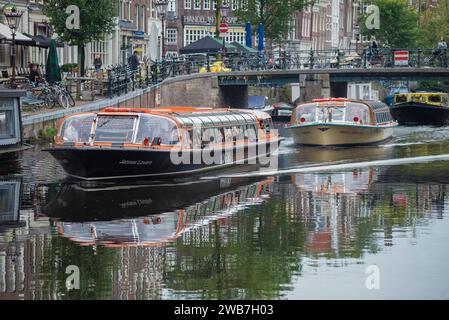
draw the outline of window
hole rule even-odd
[[[97,120],[97,124],[95,132],[95,142],[106,142],[119,143],[132,142],[132,138],[134,133],[134,124],[137,118],[133,116],[99,116]]]
[[[146,23],[146,8],[144,4],[141,8],[141,20],[140,18],[141,24],[141,28],[138,30],[142,30],[146,32],[147,31],[145,27]]]
[[[201,0],[194,0],[194,9],[196,10],[200,10],[201,8]]]
[[[0,138],[3,139],[10,138],[14,137],[15,131],[13,117],[13,110],[3,110],[1,111],[0,112]]]
[[[140,30],[139,17],[139,5],[136,4],[135,6],[134,17],[134,22],[137,29]]]
[[[168,5],[168,12],[176,12],[176,0],[169,0]]]
[[[184,0],[184,8],[187,9],[191,9],[192,7],[192,0]]]
[[[101,61],[105,64],[106,64],[108,60],[107,39],[101,39],[103,40],[95,41],[90,43],[90,58],[92,63],[97,55],[100,56]]]
[[[217,0],[212,0],[213,2],[212,1],[213,5],[213,10],[216,10],[217,8]]]
[[[172,28],[168,28],[166,29],[167,35],[167,43],[170,44],[177,44],[177,29]]]
[[[179,131],[177,126],[175,122],[169,119],[162,117],[146,115],[141,115],[140,120],[138,132],[134,143],[141,143],[147,138],[150,143],[156,139],[160,139],[160,143],[166,145],[175,145],[180,142],[179,135]]]
[[[63,142],[88,142],[89,140],[92,125],[94,117],[94,114],[83,114],[85,115],[73,116],[66,119],[62,127],[60,136],[62,137]]]
[[[119,19],[122,19],[123,17],[123,5],[121,0],[118,3],[118,15]]]
[[[238,0],[232,0],[232,9],[233,11],[237,10],[238,6]]]
[[[202,29],[196,28],[185,28],[184,33],[184,46],[194,42],[211,34],[206,28],[200,28]]]
[[[204,9],[206,10],[210,10],[211,8],[211,0],[204,0]]]

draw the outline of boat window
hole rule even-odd
[[[182,133],[182,137],[183,145],[188,147],[192,147],[191,134],[192,130],[189,130],[185,128],[183,128],[181,129]]]
[[[134,133],[134,124],[137,118],[138,117],[132,116],[102,115],[97,117],[97,124],[95,132],[95,142],[110,142],[117,143],[132,142],[132,138]]]
[[[297,123],[302,122],[315,122],[316,120],[316,113],[317,109],[315,103],[311,103],[309,104],[305,104],[301,105],[296,108],[296,116],[295,118]]]
[[[343,121],[345,118],[345,108],[341,107],[322,107],[317,109],[317,121],[324,122]]]
[[[179,131],[177,126],[175,122],[167,118],[155,116],[145,115],[141,115],[140,120],[138,132],[135,141],[137,143],[142,143],[147,137],[149,141],[153,141],[155,137],[161,139],[161,144],[168,145],[174,145],[179,143]]]
[[[368,106],[364,104],[356,103],[349,103],[346,105],[345,116],[345,121],[352,122],[356,120],[359,123],[367,124],[371,123],[370,115],[370,111]]]
[[[72,116],[66,119],[63,124],[61,131],[61,135],[63,142],[88,142],[90,135],[93,121],[94,117],[94,114],[84,114]]]
[[[407,95],[396,95],[395,97],[395,101],[398,102],[406,102],[407,100]]]
[[[441,96],[437,95],[430,95],[428,99],[430,101],[428,102],[440,103],[441,101]]]
[[[226,127],[225,129],[224,127],[224,132],[225,142],[232,142],[233,140],[233,138],[232,127]]]
[[[257,134],[254,125],[247,125],[245,132],[245,138],[249,140],[251,142],[253,142],[257,140]]]

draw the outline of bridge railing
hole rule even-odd
[[[221,55],[221,59],[226,67],[234,71],[259,71],[282,70],[318,69],[332,69],[355,68],[363,69],[374,68],[448,68],[448,50],[443,50],[423,48],[366,48],[362,50],[321,50],[281,51],[246,53],[226,53]],[[167,59],[154,62],[151,67],[151,82],[159,82],[167,78],[196,73],[200,72],[201,67],[206,71],[211,71],[213,64],[216,59],[214,55],[208,55],[184,56]],[[405,52],[409,59],[403,60],[395,60],[395,52]]]

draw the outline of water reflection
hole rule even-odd
[[[219,180],[143,185],[98,185],[83,187],[83,183],[73,184],[64,184],[55,198],[45,208],[45,213],[49,216],[55,218],[55,224],[61,235],[84,245],[103,245],[107,247],[140,246],[158,246],[174,241],[183,233],[190,229],[209,224],[214,219],[223,219],[244,205],[259,201],[262,194],[267,193],[266,187],[273,181],[270,179],[254,184],[242,179],[219,179]],[[136,218],[125,218],[132,215]]]
[[[419,252],[422,261],[447,266],[449,255],[438,245],[447,243],[439,236],[434,236],[436,223],[446,223],[447,181],[448,161],[421,164],[344,169],[337,172],[301,173],[270,178],[241,178],[206,180],[181,180],[170,182],[135,182],[128,184],[54,182],[43,184],[38,181],[3,179],[0,185],[0,215],[10,222],[0,227],[0,299],[162,299],[171,298],[192,299],[272,299],[296,296],[297,292],[312,292],[315,287],[304,284],[304,280],[315,279],[315,285],[327,276],[336,274],[349,283],[365,277],[364,270],[355,275],[345,270],[367,263],[367,257],[416,261],[415,252],[404,250],[404,238],[408,248],[422,242],[422,234],[431,239],[431,246],[421,248]],[[343,160],[351,156],[346,149],[331,149],[309,155],[294,152],[286,158],[318,161]],[[80,267],[81,289],[69,291],[65,289],[66,269],[70,264]],[[446,275],[438,272],[440,281],[424,283],[429,287],[448,286],[449,282]],[[415,277],[396,276],[395,281],[401,279],[404,293]],[[404,266],[390,261],[388,268],[402,270]],[[329,295],[322,297],[340,297],[336,288],[328,291]],[[380,157],[386,150],[366,149],[381,153],[367,157]],[[17,197],[17,189],[22,189],[22,200]],[[358,290],[356,285],[352,292],[363,295]],[[20,215],[17,209],[21,200]],[[399,246],[400,252],[392,253]],[[416,290],[416,297],[423,291]]]

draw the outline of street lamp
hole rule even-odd
[[[162,28],[162,36],[161,40],[162,54],[163,59],[165,56],[165,24],[164,22],[167,10],[168,4],[168,0],[154,0],[154,5],[158,14],[161,18]]]
[[[15,58],[15,40],[16,32],[22,16],[23,12],[18,10],[15,4],[9,3],[3,7],[3,11],[7,21],[8,26],[11,30],[12,37],[11,60],[12,69],[11,84],[11,88],[16,88],[16,81]]]

